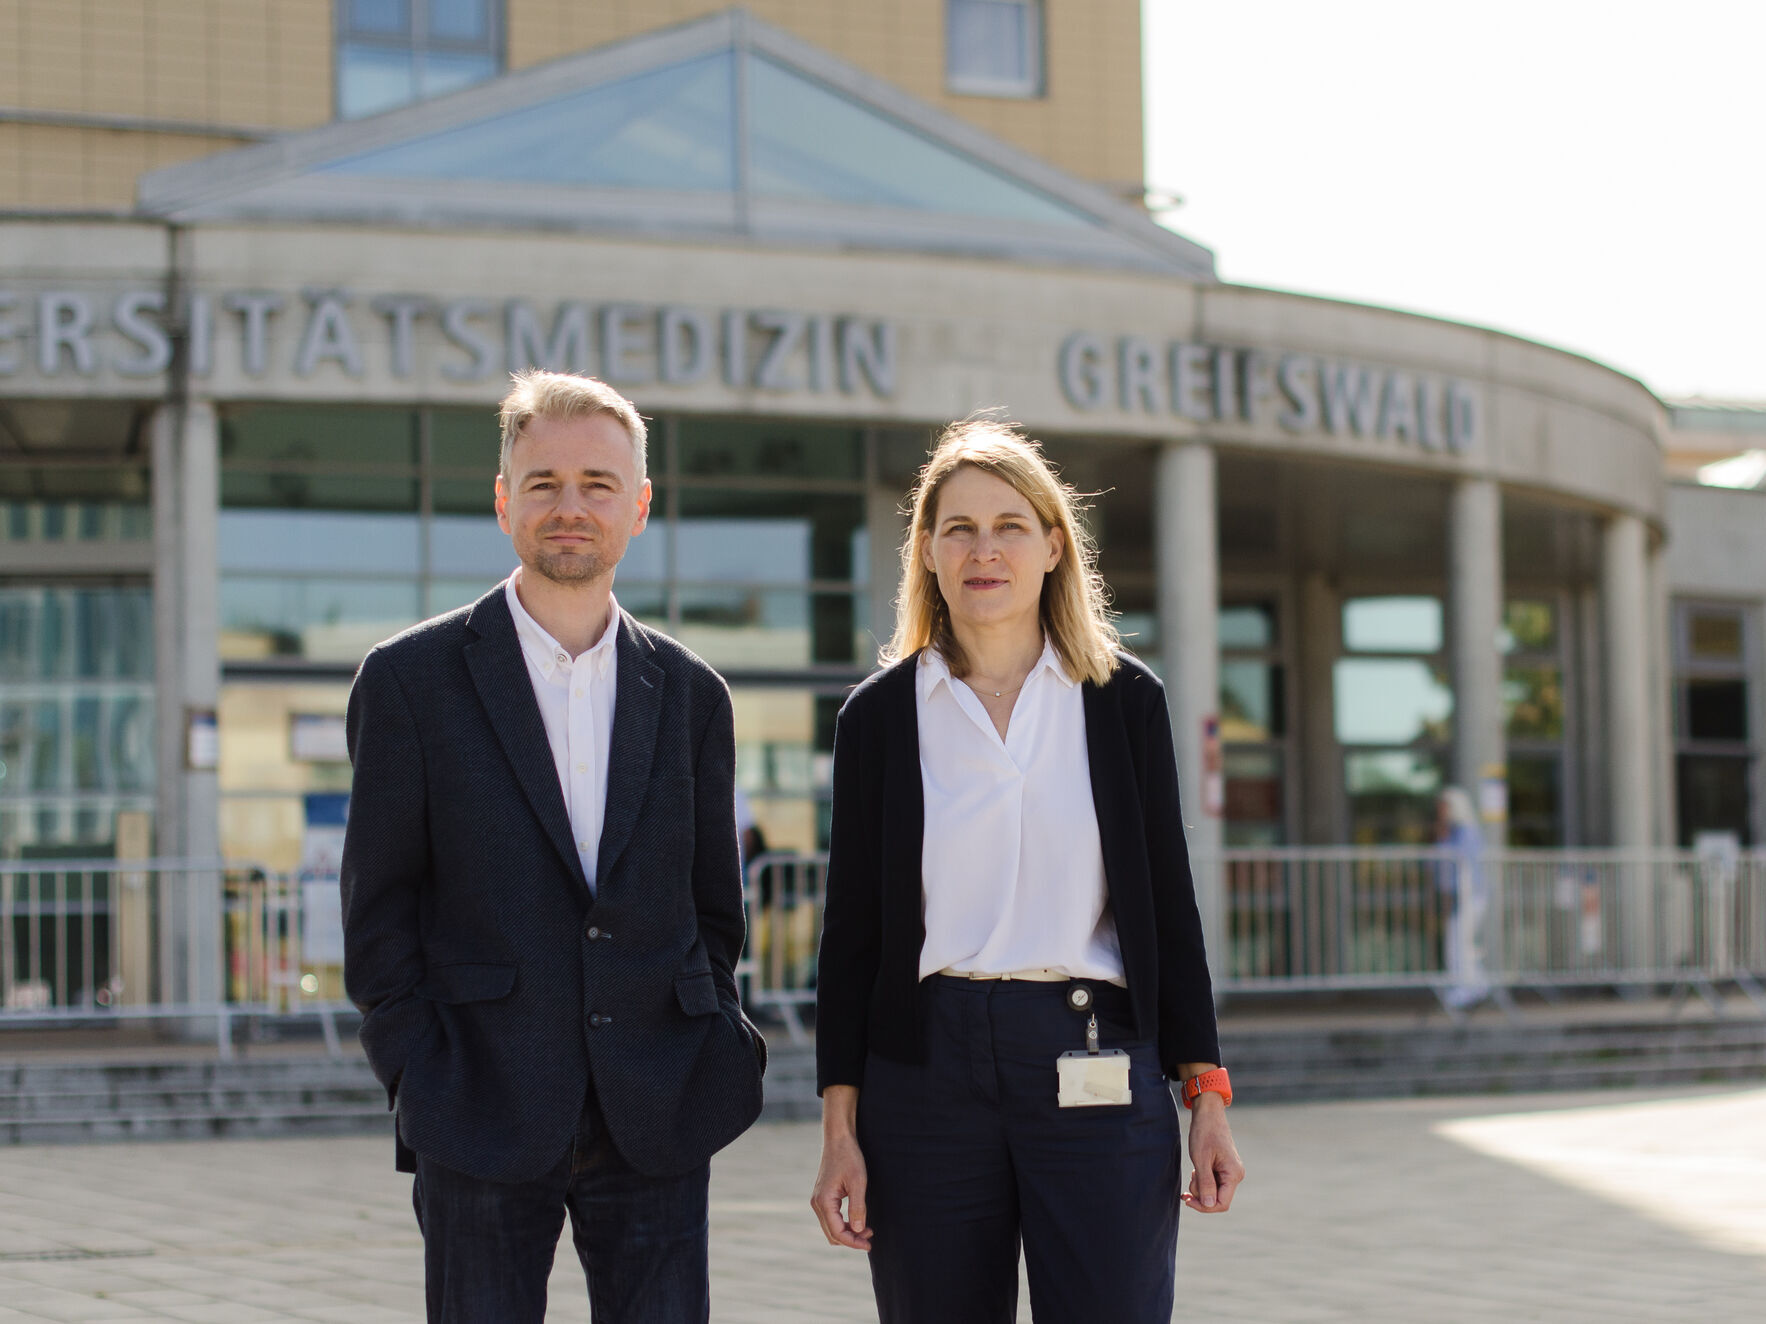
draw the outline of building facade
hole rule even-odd
[[[740,781],[772,846],[809,851],[824,843],[833,715],[890,634],[905,492],[940,424],[995,405],[1023,423],[1085,493],[1127,643],[1166,676],[1194,847],[1430,842],[1440,787],[1471,790],[1493,841],[1525,846],[1674,844],[1704,830],[1761,840],[1761,619],[1766,543],[1761,494],[1670,488],[1663,471],[1664,405],[1641,383],[1586,359],[1479,327],[1218,281],[1208,252],[1151,223],[1140,205],[1139,7],[1131,3],[941,3],[580,6],[538,0],[115,5],[141,32],[13,0],[15,111],[0,117],[15,182],[0,242],[0,857],[156,853],[294,868],[324,851],[350,781],[341,718],[353,669],[376,639],[485,593],[514,563],[490,513],[498,401],[510,371],[532,364],[594,373],[622,387],[653,420],[654,518],[618,572],[619,601],[716,664],[735,693]],[[51,77],[49,30],[81,56],[80,78]]]

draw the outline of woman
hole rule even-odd
[[[818,984],[817,1056],[825,1139],[812,1204],[830,1243],[867,1251],[884,1324],[984,1324],[1015,1319],[1019,1241],[1023,1239],[1034,1317],[1083,1324],[1170,1320],[1179,1206],[1225,1213],[1244,1174],[1224,1113],[1231,1094],[1219,1061],[1211,991],[1181,824],[1171,732],[1160,681],[1116,647],[1091,544],[1076,517],[1075,500],[1034,445],[1008,424],[977,418],[947,428],[917,484],[890,665],[853,691],[836,724],[832,834]],[[1192,1103],[1190,1188],[1181,1191],[1181,1137],[1168,1078],[1181,1078]]]

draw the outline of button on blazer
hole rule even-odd
[[[917,719],[916,654],[871,676],[851,693],[838,716],[834,749],[832,824],[818,971],[816,1040],[818,1091],[837,1084],[861,1085],[867,1052],[908,1064],[923,1060],[919,962],[924,939],[922,862],[924,811]],[[1213,998],[1179,804],[1175,756],[1163,685],[1146,666],[1125,652],[1107,684],[1083,684],[1087,757],[1110,905],[1114,915],[1137,1035],[1153,1041],[1168,1075],[1184,1062],[1220,1062]]]
[[[348,993],[364,1014],[360,1040],[396,1111],[400,1166],[410,1168],[413,1150],[449,1168],[489,1181],[539,1178],[567,1154],[591,1083],[612,1142],[635,1169],[657,1177],[690,1170],[747,1128],[759,1114],[765,1043],[741,1010],[732,971],[745,931],[734,812],[734,742],[730,694],[718,674],[676,642],[619,614],[617,684],[596,892],[591,896],[579,862],[550,746],[501,585],[468,607],[417,626],[370,651],[351,690],[346,727],[355,774],[341,867]]]

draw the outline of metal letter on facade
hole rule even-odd
[[[89,377],[96,369],[96,357],[90,338],[95,318],[90,298],[82,294],[60,291],[42,293],[38,300],[38,370],[47,377],[58,372],[63,347],[69,349],[76,374]]]
[[[786,391],[800,389],[802,382],[787,371],[788,359],[797,352],[803,341],[806,320],[803,314],[777,311],[758,311],[751,314],[750,323],[760,330],[773,332],[773,337],[767,344],[755,369],[753,385],[763,390]]]
[[[360,377],[364,371],[362,354],[347,312],[350,296],[341,290],[303,290],[303,296],[312,306],[295,365],[296,375],[302,378],[310,377],[320,362],[337,362],[351,377]]]
[[[1078,332],[1069,336],[1060,348],[1059,373],[1063,394],[1075,409],[1090,410],[1101,406],[1106,394],[1103,374],[1104,346],[1098,338],[1087,333]]]
[[[1454,454],[1464,455],[1473,450],[1478,440],[1479,423],[1478,402],[1476,395],[1461,382],[1450,382],[1447,391],[1447,446]]]
[[[1315,430],[1319,423],[1319,403],[1316,361],[1309,356],[1288,353],[1280,359],[1278,370],[1279,386],[1290,407],[1278,416],[1278,425],[1291,433]]]
[[[893,323],[855,318],[841,318],[837,332],[841,390],[849,394],[858,392],[861,374],[875,395],[884,398],[892,397],[896,388],[896,330]]]
[[[375,297],[371,303],[372,310],[387,319],[390,336],[389,364],[392,375],[398,378],[409,378],[414,373],[414,321],[419,316],[425,315],[430,311],[431,301],[424,296],[395,294]]]
[[[661,309],[658,334],[658,358],[661,381],[673,385],[684,385],[699,381],[707,375],[712,363],[715,329],[710,315],[697,310],[672,306]]]
[[[165,295],[157,291],[131,291],[119,297],[113,309],[113,322],[117,330],[137,347],[138,352],[113,358],[113,368],[119,375],[133,378],[154,376],[164,372],[171,362],[173,346],[165,329],[150,313],[162,313],[165,306]]]
[[[726,383],[733,388],[745,388],[748,383],[747,313],[737,310],[726,310],[723,315],[724,340],[723,347],[723,369]]]
[[[261,376],[267,370],[268,326],[270,318],[286,304],[282,295],[269,292],[233,292],[224,297],[222,306],[242,317],[243,350],[242,359],[244,370],[250,376]]]
[[[1444,395],[1438,390],[1436,381],[1426,376],[1418,379],[1417,385],[1418,443],[1425,451],[1438,452],[1443,448],[1445,441],[1443,425]]]
[[[808,318],[808,384],[811,391],[820,393],[828,390],[833,374],[833,343],[831,323],[826,316],[813,315]]]
[[[1243,355],[1240,385],[1241,391],[1240,410],[1244,420],[1255,425],[1261,423],[1267,414],[1267,406],[1274,400],[1276,392],[1273,377],[1273,365],[1269,355],[1259,350],[1249,350]]]
[[[1178,342],[1173,344],[1170,349],[1173,413],[1195,421],[1208,421],[1212,412],[1207,395],[1210,385],[1209,367],[1211,356],[1208,346]]]
[[[650,340],[636,325],[639,319],[648,319],[654,326],[655,310],[628,304],[607,304],[600,309],[600,326],[602,357],[602,379],[610,383],[633,384],[651,381],[654,375],[641,365],[633,362],[630,356],[643,351]]]
[[[490,316],[494,311],[494,305],[485,300],[465,299],[450,302],[443,307],[442,329],[445,336],[455,347],[464,351],[470,357],[466,365],[444,364],[441,369],[442,375],[452,381],[469,382],[481,380],[492,372],[494,349],[492,342],[471,325],[471,319]]]
[[[1218,346],[1214,351],[1213,364],[1213,419],[1220,421],[1231,421],[1238,415],[1238,406],[1236,382],[1238,374],[1240,354],[1236,350]]]
[[[1396,438],[1415,443],[1420,431],[1417,412],[1417,393],[1412,379],[1406,374],[1395,372],[1387,374],[1381,400],[1378,428],[1380,438]]]
[[[561,305],[554,319],[550,337],[543,336],[538,317],[530,305],[521,300],[509,300],[506,311],[508,368],[512,373],[537,368],[587,374],[590,370],[590,353],[587,309],[583,304],[572,302]]]
[[[1158,376],[1157,356],[1151,343],[1141,337],[1125,336],[1118,341],[1118,371],[1119,401],[1121,409],[1130,412],[1140,409],[1153,414],[1162,414],[1165,408],[1163,385]]]
[[[1345,435],[1353,431],[1356,435],[1367,436],[1373,432],[1377,419],[1378,394],[1377,379],[1380,375],[1358,365],[1336,362],[1322,364],[1320,368],[1321,388],[1326,429],[1334,435]]]

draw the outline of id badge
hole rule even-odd
[[[1130,1057],[1125,1050],[1114,1049],[1098,1052],[1077,1050],[1061,1053],[1057,1059],[1058,1079],[1058,1106],[1063,1108],[1130,1104],[1132,1100],[1130,1085]]]

